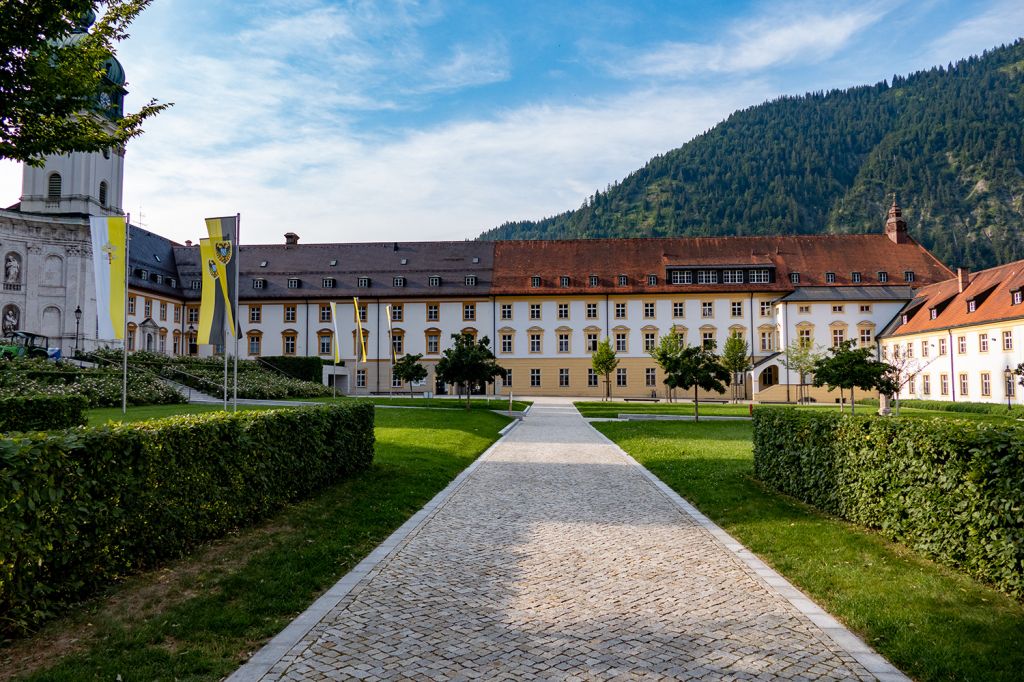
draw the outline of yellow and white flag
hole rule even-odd
[[[336,302],[332,301],[329,303],[330,307],[334,331],[333,347],[335,365],[341,361],[340,346],[340,337],[338,329],[338,323],[337,306]]]
[[[362,326],[361,312],[358,298],[354,296],[353,300],[357,329],[359,348],[361,351],[361,362],[366,363],[367,359],[366,344]],[[357,362],[360,361],[357,356]]]
[[[103,340],[124,339],[125,311],[127,252],[127,229],[125,216],[94,216],[90,218],[98,325],[98,338]]]

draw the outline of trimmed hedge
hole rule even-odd
[[[374,445],[373,405],[358,402],[279,410],[190,415],[146,422],[32,434],[0,440],[0,633],[21,634],[62,607],[129,573],[180,555],[193,546],[259,520],[289,502],[307,497],[371,464]]]
[[[836,515],[871,528],[926,555],[993,584],[1018,599],[1024,598],[1024,426],[1003,427],[982,422],[942,419],[929,420],[842,416],[834,413],[814,413],[779,408],[754,410],[754,471],[757,478],[780,491]]]
[[[298,380],[322,384],[324,379],[322,374],[324,362],[321,357],[291,356],[269,356],[260,358],[260,361]]]
[[[1008,408],[1004,403],[989,403],[957,401],[959,402],[931,400],[900,399],[900,407],[960,413],[984,414],[1002,416],[1024,417],[1024,406],[1015,405]],[[877,399],[862,399],[857,403],[878,406],[879,402]],[[894,404],[890,405],[894,408]]]
[[[17,431],[30,431],[54,429],[64,429],[87,424],[86,410],[90,407],[88,399],[78,395],[30,396],[0,397],[0,432]]]

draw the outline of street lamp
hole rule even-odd
[[[193,353],[193,345],[192,341],[195,330],[194,326],[190,324],[187,330],[187,335],[186,339],[187,347],[187,354],[191,356],[195,353]]]
[[[79,349],[79,340],[80,324],[83,313],[80,306],[76,306],[76,308],[74,311],[74,315],[76,322],[75,350],[76,357]]]
[[[1007,406],[1008,410],[1011,409],[1011,392],[1014,387],[1013,384],[1013,374],[1014,372],[1008,364],[1004,370],[1005,378],[1005,383],[1004,390],[1006,394]]]

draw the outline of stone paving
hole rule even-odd
[[[450,679],[767,680],[893,680],[906,678],[584,422],[571,405],[538,401],[525,419],[417,519],[412,520],[324,599],[235,675],[232,680]]]

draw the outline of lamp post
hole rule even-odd
[[[74,315],[76,322],[75,347],[75,355],[77,355],[79,348],[79,344],[80,324],[83,313],[80,306],[76,306],[76,308],[74,311]]]
[[[195,330],[194,325],[190,324],[187,330],[186,345],[187,343],[187,354],[190,356],[194,354],[192,349],[193,345],[192,341]]]
[[[1013,371],[1008,364],[1004,370],[1005,380],[1004,390],[1006,394],[1007,406],[1008,410],[1011,409],[1011,391],[1013,388]]]

